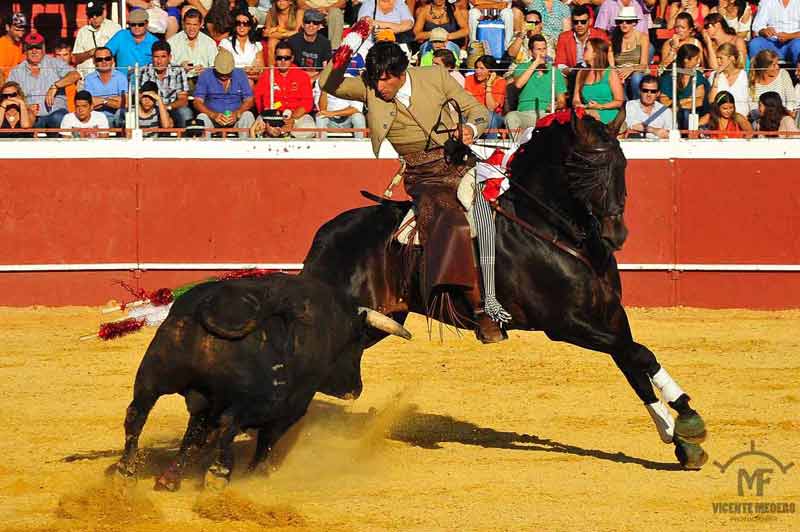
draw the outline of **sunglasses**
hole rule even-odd
[[[97,63],[105,62],[109,62],[112,60],[112,56],[99,56],[94,58],[94,62]]]
[[[25,49],[28,50],[43,50],[44,46],[43,44],[27,44],[29,45],[25,45]]]
[[[277,61],[290,61],[292,60],[292,56],[277,56],[276,54],[275,59]]]
[[[304,24],[311,24],[316,25],[320,25],[323,23],[316,21],[304,21]]]
[[[142,27],[146,26],[146,23],[129,23],[128,26],[131,27]]]
[[[537,25],[541,24],[543,22],[540,20],[534,20],[532,21],[526,21],[528,24]]]
[[[642,93],[655,94],[659,92],[659,89],[652,89],[640,88],[640,92]]]
[[[572,23],[575,25],[587,25],[588,23],[588,19],[572,19]]]
[[[248,21],[237,20],[236,23],[237,26],[242,27],[247,27],[251,26],[251,23]]]
[[[13,93],[4,93],[0,94],[0,101],[4,100],[7,98],[11,98],[18,97],[19,95],[18,91]]]
[[[625,20],[618,20],[615,22],[619,25],[634,25],[638,23],[638,19],[637,21]]]

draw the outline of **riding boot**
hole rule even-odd
[[[476,323],[475,332],[477,339],[484,343],[495,343],[503,341],[508,338],[507,333],[484,311],[484,302],[481,296],[480,276],[478,270],[477,261],[473,260],[472,277],[473,282],[471,287],[465,290],[464,295],[472,308]]]

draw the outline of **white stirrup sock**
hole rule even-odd
[[[651,381],[660,392],[664,400],[669,403],[678,399],[681,395],[685,393],[677,383],[672,378],[662,366],[657,373],[651,377]]]
[[[668,409],[660,400],[654,403],[645,405],[647,410],[651,417],[656,427],[660,437],[664,443],[672,443],[675,423]]]

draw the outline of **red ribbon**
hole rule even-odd
[[[549,127],[554,121],[563,125],[570,121],[572,117],[572,111],[569,109],[563,109],[553,113],[549,114],[536,121],[535,127],[538,128]],[[585,114],[585,109],[582,107],[578,107],[574,109],[574,113],[577,118],[583,118]]]

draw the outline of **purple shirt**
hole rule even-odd
[[[616,26],[615,20],[621,7],[620,0],[606,0],[599,8],[594,25],[594,27],[608,31],[610,33]],[[648,34],[648,23],[649,17],[645,15],[643,8],[639,1],[635,0],[631,0],[630,5],[632,5],[639,20],[636,26],[637,31],[646,35]]]
[[[242,69],[234,69],[231,74],[231,82],[228,92],[224,91],[222,84],[217,78],[213,68],[208,68],[199,75],[193,97],[203,99],[205,105],[214,112],[236,111],[244,100],[253,96],[247,76]]]

